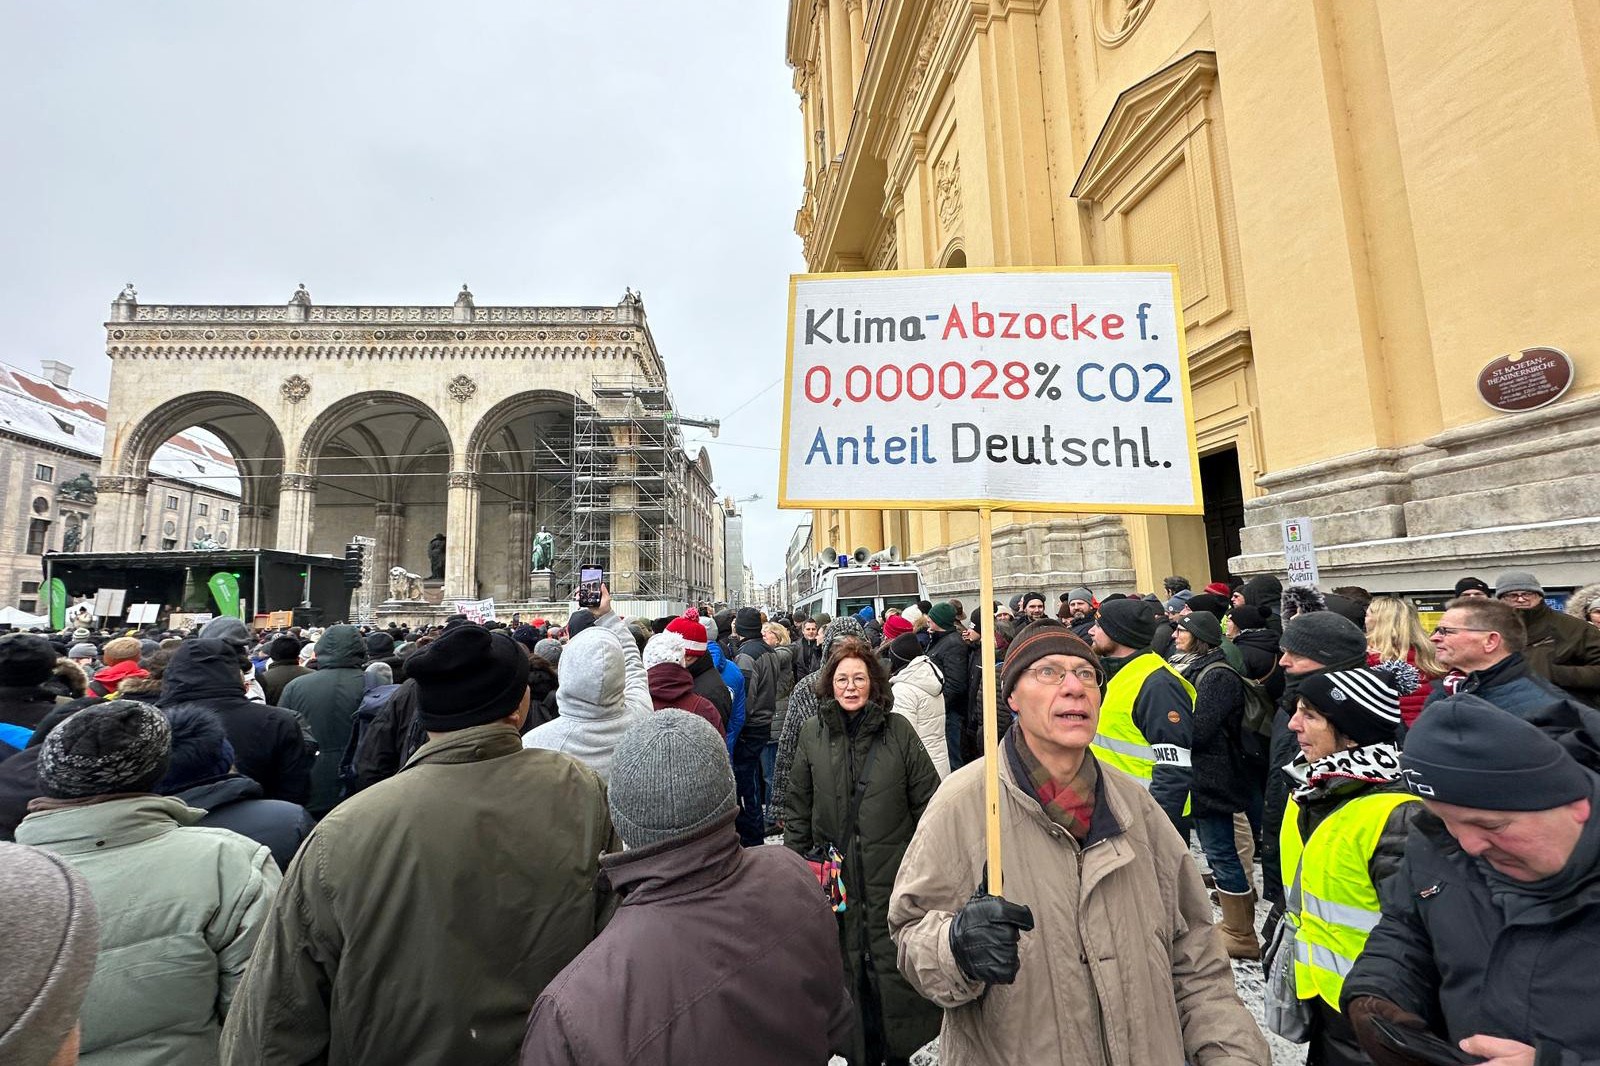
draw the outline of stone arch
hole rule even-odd
[[[963,239],[957,236],[948,243],[939,260],[941,268],[952,269],[964,269],[969,265]]]
[[[452,457],[456,454],[446,418],[429,404],[417,397],[396,391],[370,390],[339,398],[331,403],[314,417],[302,435],[297,456],[298,470],[307,474],[315,474],[318,458],[336,436],[362,423],[375,408],[402,408],[416,413],[421,421],[431,420],[443,437],[446,457]]]
[[[217,391],[202,391],[180,395],[157,406],[135,424],[120,451],[117,470],[123,476],[144,477],[156,450],[183,429],[198,426],[216,434],[233,451],[236,461],[273,461],[281,466],[284,455],[284,435],[275,418],[265,409],[240,395]],[[258,418],[268,429],[264,447],[249,439],[239,421]]]
[[[592,408],[582,397],[560,389],[540,388],[514,393],[500,400],[479,418],[469,434],[464,460],[479,490],[479,573],[484,593],[509,602],[566,598],[575,562],[573,538],[572,485],[575,413]],[[544,527],[553,538],[549,585],[531,579],[528,565],[537,529]],[[488,535],[491,529],[502,532],[497,539]]]

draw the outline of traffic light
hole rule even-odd
[[[343,576],[345,588],[358,588],[362,586],[362,575],[364,556],[364,546],[359,544],[348,544],[345,550],[344,571]]]

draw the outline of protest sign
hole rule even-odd
[[[461,600],[455,601],[455,612],[464,615],[468,620],[474,623],[480,623],[495,620],[495,602],[493,598],[471,601]]]
[[[1203,514],[1177,268],[1157,266],[928,271],[794,276],[791,280],[779,492],[781,508],[977,510],[980,604],[993,602],[992,511],[1172,514]],[[988,890],[1002,895],[995,674],[982,671]],[[994,626],[984,622],[981,661],[995,661]]]
[[[790,330],[779,496],[780,506],[1200,514],[1202,510],[1176,274],[1173,268],[1033,268],[1000,272],[951,271],[797,276],[791,282]]]
[[[1282,523],[1282,539],[1287,577],[1287,585],[1316,587],[1319,579],[1311,519],[1304,517],[1284,519]]]

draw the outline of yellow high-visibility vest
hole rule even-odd
[[[1161,657],[1152,651],[1138,656],[1126,663],[1109,681],[1101,708],[1097,730],[1092,747],[1097,758],[1148,783],[1157,764],[1178,766],[1187,769],[1192,765],[1190,749],[1169,744],[1151,744],[1132,718],[1134,702],[1147,679],[1159,670],[1167,670],[1179,681],[1187,695],[1187,706],[1172,710],[1193,716],[1195,688]],[[1184,814],[1189,813],[1189,801],[1186,796]]]
[[[1285,916],[1297,927],[1295,971],[1297,996],[1301,999],[1321,998],[1338,1011],[1342,986],[1381,915],[1379,896],[1367,870],[1389,816],[1401,804],[1417,800],[1407,793],[1378,792],[1362,795],[1342,805],[1317,826],[1309,842],[1302,842],[1298,825],[1299,803],[1293,800],[1287,805],[1279,839],[1283,884],[1292,886],[1297,868],[1300,876],[1300,905]]]

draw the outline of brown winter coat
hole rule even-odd
[[[1527,646],[1523,653],[1532,671],[1592,706],[1600,706],[1600,629],[1571,615],[1553,610],[1547,604],[1541,603],[1533,609],[1517,612],[1527,627]]]
[[[766,1066],[818,1066],[849,1047],[855,1015],[844,987],[835,924],[810,867],[786,848],[741,848],[732,811],[697,834],[602,857],[604,875],[623,900],[607,928],[548,986],[534,1005],[520,1059],[522,1066],[585,1066],[592,1064],[762,1063]]]
[[[1187,1062],[1200,1066],[1267,1066],[1271,1055],[1258,1027],[1236,995],[1231,967],[1212,924],[1212,909],[1193,859],[1161,808],[1135,779],[1101,764],[1102,796],[1120,830],[1081,850],[1072,836],[1048,818],[1035,797],[1014,782],[1008,760],[1000,760],[1004,898],[1031,907],[1036,928],[1020,938],[1020,973],[1015,984],[986,987],[967,978],[954,962],[949,942],[949,923],[980,882],[985,862],[982,760],[954,772],[934,796],[901,865],[888,915],[901,969],[917,990],[945,1009],[940,1045],[942,1066],[1051,1066],[1149,1066]]]

